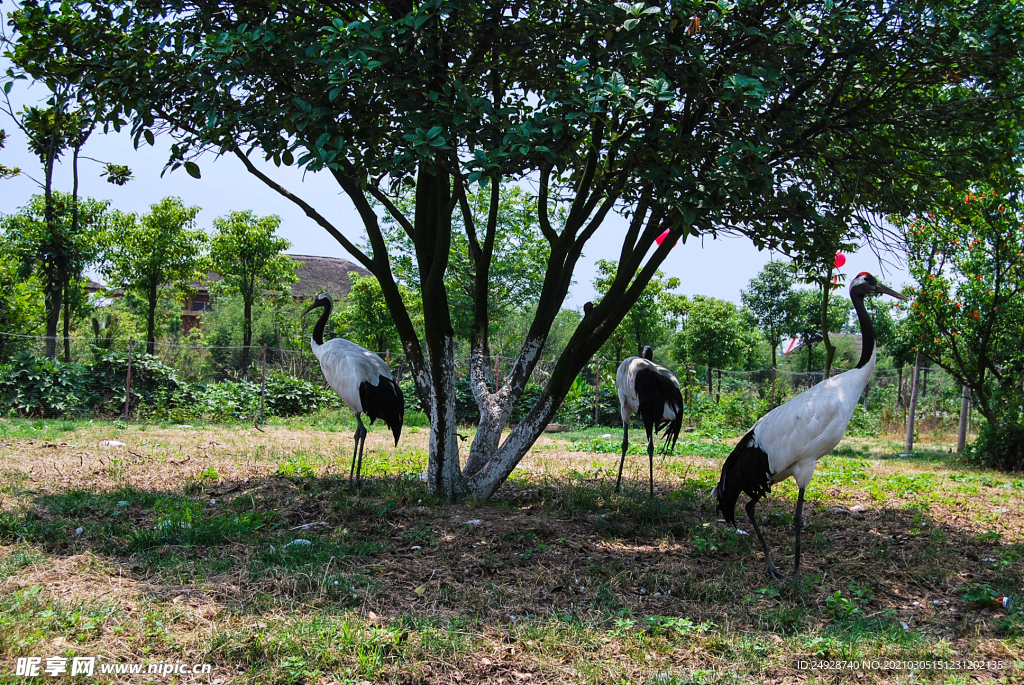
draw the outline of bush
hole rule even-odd
[[[312,412],[321,407],[340,406],[341,402],[340,398],[331,390],[306,381],[279,373],[272,373],[267,377],[266,386],[266,413],[278,416],[290,416]]]
[[[0,373],[0,407],[3,413],[29,417],[47,417],[85,412],[90,405],[87,364],[66,364],[60,361],[34,357],[28,351],[18,354]]]
[[[995,420],[987,422],[981,428],[978,439],[966,452],[968,459],[979,465],[1004,471],[1017,471],[1024,470],[1024,426],[1015,412],[1010,412]]]
[[[131,365],[131,387],[130,408],[135,409],[144,406],[172,403],[182,386],[173,370],[159,361],[156,357],[147,354],[133,355]],[[105,413],[115,414],[123,411],[128,363],[128,355],[124,353],[108,353],[92,364],[87,377],[92,389],[92,409]]]

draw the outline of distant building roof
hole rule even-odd
[[[348,260],[340,258],[303,255],[291,255],[299,264],[296,273],[298,280],[292,287],[292,297],[305,298],[313,296],[323,290],[338,298],[347,296],[351,289],[351,280],[348,274],[354,272],[362,276],[371,276],[370,271]]]

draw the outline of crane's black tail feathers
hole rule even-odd
[[[371,425],[377,418],[381,418],[392,431],[396,446],[400,437],[404,419],[404,397],[402,391],[394,380],[381,375],[376,386],[372,385],[366,381],[362,382],[359,387],[360,402],[363,411],[370,419]]]
[[[679,388],[666,376],[652,369],[645,368],[637,371],[634,382],[635,391],[639,401],[639,412],[645,424],[654,425],[655,431],[662,434],[666,451],[673,448],[682,430],[683,412],[683,399]],[[672,411],[675,416],[671,419],[664,419],[666,404]]]
[[[758,500],[770,491],[771,483],[771,475],[767,452],[756,445],[753,428],[740,441],[724,462],[719,482],[712,494],[716,499],[717,510],[730,525],[736,526],[735,509],[740,492],[746,492],[754,501]]]

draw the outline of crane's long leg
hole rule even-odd
[[[793,576],[795,580],[799,576],[799,572],[801,553],[801,532],[805,525],[802,514],[805,490],[802,486],[799,490],[796,512],[794,518],[795,540],[795,563]]]
[[[766,572],[775,580],[782,580],[786,578],[778,571],[773,562],[770,556],[769,550],[756,519],[755,514],[756,499],[751,499],[747,504],[745,508],[749,519],[761,544],[767,564]]]
[[[615,491],[619,492],[620,488],[624,462],[628,445],[628,421],[623,421],[623,434],[622,455],[621,455]]]
[[[654,494],[653,489],[653,457],[654,453],[653,430],[653,426],[645,424],[648,440],[649,472],[649,483],[650,495],[653,499]]]
[[[363,424],[359,415],[357,415],[357,425],[358,461],[356,467],[356,484],[359,485],[361,481],[361,467],[363,452],[368,431]]]
[[[359,429],[362,425],[358,414],[356,415],[357,421],[357,428],[354,437],[354,448],[350,472],[349,482],[352,483],[355,473],[356,461],[359,448],[360,437],[359,434]]]

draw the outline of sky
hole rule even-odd
[[[165,196],[178,196],[188,205],[202,207],[196,222],[209,231],[213,219],[235,210],[252,210],[258,215],[276,214],[283,220],[278,234],[292,242],[291,253],[353,259],[327,232],[312,221],[298,207],[249,174],[234,156],[218,158],[209,153],[198,159],[203,178],[196,180],[181,169],[161,175],[169,155],[170,137],[157,137],[153,148],[143,142],[137,151],[126,128],[121,133],[94,131],[82,152],[83,157],[130,166],[134,179],[121,188],[101,179],[102,165],[89,159],[80,161],[80,193],[84,196],[110,201],[114,209],[142,213]],[[767,262],[785,257],[758,250],[745,238],[694,239],[676,245],[662,266],[663,272],[680,280],[678,291],[689,296],[701,294],[740,303],[740,292]],[[353,206],[330,175],[324,172],[304,174],[295,168],[262,163],[254,156],[253,161],[268,175],[313,206],[357,245],[365,242],[361,223]],[[596,260],[618,258],[625,221],[613,213],[589,241],[575,275],[575,283],[565,305],[576,309],[595,297]],[[39,159],[29,152],[23,135],[6,114],[0,114],[0,126],[9,136],[0,158],[7,167],[17,166],[38,180],[43,177]],[[907,279],[906,272],[894,265],[892,256],[882,265],[870,249],[862,248],[849,256],[842,271],[849,276],[867,270],[898,289]],[[26,176],[0,181],[0,214],[9,214],[26,204],[32,194],[40,192],[40,187]],[[47,94],[41,86],[29,87],[24,81],[16,83],[10,98],[16,111],[25,105],[36,104]],[[55,189],[71,191],[70,158],[55,170]],[[0,70],[7,67],[0,59]]]

